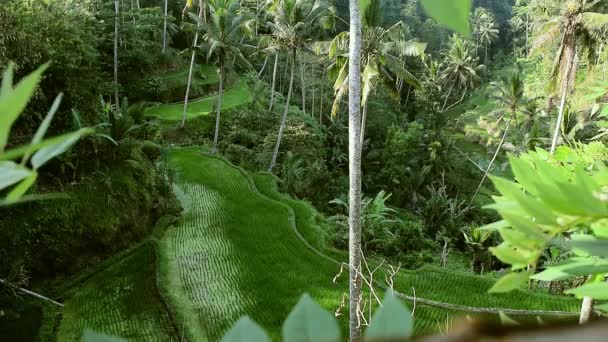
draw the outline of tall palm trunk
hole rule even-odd
[[[322,124],[323,106],[324,93],[325,87],[324,88],[325,76],[325,67],[323,64],[322,68],[323,68],[322,74],[321,85],[320,105],[319,118],[319,124]]]
[[[498,146],[488,167],[485,172],[468,206],[470,208],[488,176],[497,157],[502,148],[510,127],[511,122],[516,113],[512,112],[507,123],[506,127]]]
[[[272,110],[274,99],[276,82],[276,78],[278,63],[279,59],[279,55],[278,52],[275,56],[273,71],[270,100],[269,107],[269,111]]]
[[[268,62],[269,56],[266,56],[266,57],[263,64],[262,68],[260,70],[257,75],[257,78],[260,79],[266,67]]]
[[[168,0],[164,0],[164,11],[163,30],[163,46],[162,53],[164,54],[166,50],[166,43],[167,29],[167,25],[168,5]]]
[[[553,137],[550,152],[551,156],[555,153],[563,121],[567,97],[576,74],[576,58],[577,60],[576,41],[574,36],[568,36],[564,38],[563,58],[567,61],[562,69],[561,82],[561,100],[559,112]],[[579,322],[581,324],[587,323],[589,320],[593,311],[594,301],[591,297],[584,297],[581,307]]]
[[[570,88],[570,84],[572,80],[572,71],[574,67],[575,59],[576,49],[574,44],[570,44],[566,43],[563,50],[564,57],[566,61],[566,65],[562,68],[561,79],[561,101],[558,116],[554,133],[550,150],[551,155],[552,153],[553,155],[556,149],[558,140],[560,133],[564,115],[565,107],[567,100],[568,93]]]
[[[448,94],[447,94],[441,111],[443,112],[445,109],[449,98],[452,92],[457,80],[457,78],[455,78],[455,79],[452,83],[449,91]]]
[[[306,112],[306,90],[304,74],[304,68],[305,70],[304,64],[302,61],[301,53],[299,58],[300,62],[300,69],[301,83],[302,103],[302,110],[305,114]]]
[[[223,59],[220,63],[220,76],[219,89],[216,108],[216,121],[212,154],[215,154],[217,151],[218,140],[219,134],[220,119],[221,115],[222,101],[223,92],[224,74],[224,64]]]
[[[357,342],[361,340],[361,325],[359,314],[362,295],[361,268],[361,145],[360,141],[361,129],[361,32],[361,20],[359,4],[359,0],[349,0],[350,13],[349,52],[349,181],[349,342]]]
[[[115,0],[115,14],[114,47],[114,98],[117,110],[119,109],[120,105],[119,101],[118,86],[118,46],[119,24],[119,0]]]
[[[286,123],[287,115],[289,111],[290,107],[290,103],[293,87],[294,78],[295,72],[296,56],[296,52],[294,49],[293,54],[290,73],[291,73],[288,91],[286,102],[278,135],[271,162],[269,167],[268,172],[272,172],[273,169],[276,165],[281,142]]]
[[[489,46],[488,42],[486,42],[485,47],[485,62],[484,62],[487,66],[488,58],[488,44]]]
[[[529,47],[528,49],[529,43],[529,14],[526,14],[526,21],[525,28],[526,32],[525,49],[526,58],[528,57],[529,53]]]
[[[197,24],[197,28],[193,44],[193,48],[190,65],[187,86],[185,96],[184,105],[181,124],[180,123],[180,128],[184,128],[187,116],[187,110],[192,78],[195,59],[195,54],[196,50],[195,50],[198,43],[200,20]],[[200,9],[199,10],[199,20],[203,18],[204,9],[202,0],[200,0],[199,5]]]
[[[361,123],[360,144],[361,148],[361,153],[363,150],[364,142],[365,142],[366,122],[368,108],[368,104],[367,102],[363,104],[362,116]]]

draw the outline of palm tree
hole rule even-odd
[[[493,156],[469,204],[470,208],[488,176],[497,157],[502,148],[509,131],[513,119],[515,119],[518,112],[525,108],[528,102],[524,94],[524,83],[522,79],[521,73],[518,66],[508,73],[501,76],[499,81],[491,84],[494,92],[490,97],[500,108],[494,112],[500,115],[497,123],[505,122],[506,115],[506,124],[501,139]]]
[[[478,48],[480,44],[485,46],[485,56],[484,63],[487,63],[488,53],[488,47],[496,41],[498,37],[499,31],[496,27],[496,21],[493,13],[482,7],[477,7],[472,17],[476,45],[475,49],[477,57]]]
[[[165,53],[166,49],[166,43],[167,29],[167,25],[168,5],[168,0],[164,0],[164,10],[163,29],[163,47],[162,52]]]
[[[198,45],[199,31],[200,24],[202,18],[204,23],[206,21],[206,17],[205,6],[203,0],[199,0],[199,11],[196,30],[194,39],[189,72],[183,110],[182,120],[180,124],[180,128],[183,128],[185,125],[187,115],[187,111],[189,96],[196,53],[196,46]],[[187,0],[186,5],[184,9],[184,14],[193,4],[193,0]]]
[[[488,21],[481,27],[479,33],[479,37],[480,43],[485,46],[485,56],[484,63],[488,64],[487,63],[488,59],[488,47],[492,44],[498,39],[499,31],[496,27],[495,23],[491,21]]]
[[[235,63],[244,68],[253,69],[253,67],[245,57],[242,50],[251,46],[243,43],[243,37],[252,34],[253,21],[246,14],[247,12],[240,11],[240,3],[236,0],[208,0],[211,18],[207,23],[199,23],[198,25],[204,33],[202,48],[207,54],[207,62],[214,58],[219,67],[219,88],[217,97],[216,112],[216,121],[212,153],[216,153],[218,142],[223,92],[223,88],[226,76],[226,69],[231,69]],[[195,20],[201,21],[201,18],[194,17]]]
[[[403,22],[399,22],[387,29],[380,26],[381,18],[380,0],[372,0],[364,4],[363,12],[362,51],[361,59],[362,67],[362,101],[361,105],[363,109],[360,138],[361,146],[364,141],[368,102],[371,92],[375,87],[375,83],[380,79],[384,81],[391,87],[397,87],[395,78],[399,78],[414,87],[419,87],[419,80],[405,68],[401,58],[408,56],[421,56],[426,48],[426,44],[411,40],[405,41],[397,39],[402,35],[404,28]],[[332,116],[336,115],[342,98],[345,94],[349,78],[349,61],[345,50],[349,36],[347,32],[343,32],[334,38],[329,47],[329,57],[334,59],[334,63],[330,67],[330,72],[335,80],[334,87],[336,94],[332,111]]]
[[[451,84],[442,107],[442,112],[446,108],[448,100],[455,87],[464,88],[465,94],[467,89],[474,88],[480,81],[480,73],[485,66],[478,64],[478,58],[472,56],[470,42],[464,40],[455,33],[451,39],[450,49],[446,58],[446,67],[442,77],[446,83]]]
[[[114,52],[114,93],[116,108],[118,112],[120,107],[118,91],[118,47],[119,25],[119,0],[114,0],[115,8],[115,17]]]
[[[333,9],[327,1],[323,0],[318,0],[314,1],[308,0],[275,0],[269,8],[272,15],[272,21],[267,23],[272,32],[272,39],[280,49],[287,52],[290,65],[290,80],[286,102],[277,139],[272,158],[268,171],[271,172],[276,164],[283,134],[290,105],[291,96],[293,89],[293,82],[295,70],[295,65],[299,51],[305,48],[307,44],[311,42],[313,37],[322,29],[330,27],[333,16]]]
[[[361,139],[361,68],[362,28],[359,4],[359,0],[349,0],[350,18],[348,66],[349,120],[349,342],[359,342],[361,338],[361,324],[359,324],[360,300],[362,296],[362,283],[360,275],[361,269],[361,152],[362,148]]]
[[[573,87],[575,77],[578,67],[579,56],[585,52],[589,58],[590,65],[595,62],[594,55],[599,42],[606,38],[608,30],[608,15],[597,11],[606,4],[602,1],[574,0],[563,1],[559,0],[533,0],[530,5],[535,12],[535,25],[539,28],[537,36],[533,43],[532,50],[552,47],[558,45],[557,53],[554,62],[551,75],[551,79],[558,84],[561,95],[561,101],[550,153],[555,151],[563,120],[564,110],[568,94]]]

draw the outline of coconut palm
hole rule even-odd
[[[376,84],[380,80],[386,82],[390,87],[397,88],[396,77],[416,88],[420,85],[418,79],[405,68],[402,59],[407,56],[421,56],[426,48],[426,44],[411,40],[406,41],[398,39],[403,36],[404,25],[401,21],[389,28],[381,27],[381,9],[379,0],[372,0],[364,4],[363,15],[361,68],[362,72],[362,101],[361,106],[363,107],[360,140],[362,145],[364,141],[368,102],[370,95]],[[335,59],[330,68],[330,77],[335,80],[334,87],[336,94],[332,111],[332,116],[336,116],[342,98],[346,95],[349,76],[349,60],[346,50],[348,45],[349,33],[343,32],[334,38],[329,47],[329,57]]]
[[[120,9],[119,0],[114,0],[115,8],[115,19],[114,42],[114,65],[113,63],[114,68],[113,73],[114,71],[114,92],[115,102],[117,110],[119,109],[120,105],[119,101],[118,88],[118,50],[119,28],[119,21]]]
[[[288,113],[293,89],[293,82],[297,60],[298,52],[304,49],[322,29],[329,28],[333,19],[333,9],[327,1],[323,0],[318,0],[314,1],[308,0],[275,0],[269,8],[273,20],[267,23],[271,30],[273,40],[280,49],[287,52],[290,65],[290,79],[288,93],[279,131],[271,162],[268,170],[270,173],[276,164]]]
[[[349,106],[349,215],[348,221],[349,225],[349,341],[356,342],[361,341],[361,326],[359,316],[361,310],[359,305],[362,294],[362,283],[360,275],[361,269],[361,154],[362,149],[361,138],[361,55],[362,41],[361,37],[362,29],[360,7],[359,0],[349,0],[350,18],[349,33],[348,76]]]
[[[196,30],[194,39],[189,71],[183,110],[182,119],[180,124],[180,128],[183,128],[185,125],[187,114],[187,110],[193,72],[196,54],[196,48],[198,44],[200,23],[202,18],[202,22],[206,22],[206,15],[205,4],[203,0],[199,0],[199,12],[197,22]],[[187,0],[186,5],[184,8],[184,13],[193,6],[193,0]]]
[[[247,12],[240,11],[240,3],[236,0],[208,0],[210,15],[210,21],[206,23],[199,18],[193,16],[195,20],[199,21],[200,30],[204,32],[203,41],[200,47],[207,55],[207,63],[214,59],[213,62],[219,66],[219,88],[217,97],[216,112],[216,121],[212,153],[216,153],[218,142],[223,93],[223,88],[226,77],[226,69],[230,70],[235,63],[242,68],[253,69],[253,67],[245,57],[243,51],[247,48],[253,47],[242,42],[244,36],[251,35],[254,23],[247,15]]]
[[[477,55],[479,45],[483,45],[485,48],[485,57],[484,62],[487,63],[488,55],[488,47],[497,40],[499,33],[493,13],[482,7],[477,7],[472,18],[476,46],[475,50]]]
[[[516,119],[518,112],[526,108],[528,101],[524,93],[524,83],[519,68],[516,67],[511,71],[501,76],[498,82],[493,82],[491,85],[494,91],[489,97],[497,104],[498,108],[494,113],[500,115],[496,123],[499,125],[504,122],[505,126],[501,139],[493,156],[470,202],[469,207],[471,206],[487,178],[498,155],[502,148],[510,129],[512,120]]]
[[[600,12],[606,4],[602,1],[576,0],[533,0],[530,5],[535,12],[534,16],[536,20],[535,25],[538,29],[537,36],[532,45],[532,50],[537,51],[541,49],[551,50],[556,44],[558,47],[551,74],[551,78],[555,83],[560,92],[561,100],[557,121],[551,147],[551,153],[554,153],[562,124],[565,105],[567,101],[568,94],[573,87],[575,77],[578,67],[578,62],[582,54],[586,54],[591,65],[595,62],[595,52],[600,42],[606,38],[608,30],[608,14]]]
[[[473,88],[481,81],[480,74],[485,67],[478,62],[478,58],[473,57],[471,43],[462,39],[459,35],[454,34],[451,38],[450,48],[445,61],[446,68],[442,71],[442,77],[445,83],[450,85],[449,91],[446,95],[442,109],[444,112],[448,101],[455,87],[459,89],[464,89],[464,94],[468,89]]]
[[[499,31],[496,27],[495,23],[491,21],[488,21],[481,26],[479,32],[479,39],[481,44],[485,46],[485,56],[484,63],[488,64],[487,63],[488,59],[488,47],[492,44],[498,39]]]

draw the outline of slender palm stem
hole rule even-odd
[[[168,5],[168,0],[164,0],[164,11],[163,30],[163,46],[162,53],[164,54],[166,50],[166,43],[167,29],[167,25]]]
[[[195,60],[195,56],[196,50],[195,50],[198,44],[199,33],[200,21],[196,23],[197,25],[195,36],[193,44],[188,79],[187,86],[185,96],[184,105],[181,123],[180,124],[180,128],[184,128],[186,121],[189,96],[191,86],[193,71]],[[204,8],[202,0],[200,2],[199,19],[203,18],[204,12]]]
[[[349,342],[360,342],[362,326],[360,319],[362,291],[362,281],[359,275],[361,268],[361,148],[360,140],[361,132],[361,64],[362,30],[359,0],[349,0],[350,13],[349,52],[349,74],[348,78],[349,90]]]
[[[296,56],[296,52],[294,49],[291,65],[291,73],[288,91],[285,107],[284,109],[280,127],[270,166],[269,167],[268,172],[272,172],[277,162],[281,142],[286,123],[287,116],[289,111],[294,79],[295,72]]]
[[[475,199],[482,187],[489,174],[496,159],[498,155],[501,150],[508,133],[512,119],[515,114],[513,112],[509,118],[504,132],[497,148],[482,178],[468,206],[468,210],[473,204]]]
[[[271,93],[269,107],[269,111],[272,110],[274,99],[275,92],[276,80],[277,68],[279,59],[279,55],[277,52],[275,55],[272,80]]]
[[[225,77],[224,72],[224,62],[220,60],[220,74],[219,91],[217,96],[216,115],[216,121],[212,153],[213,154],[217,153],[217,149],[219,134],[220,121],[222,104],[223,91],[224,77]]]

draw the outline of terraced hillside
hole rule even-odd
[[[177,331],[159,294],[156,283],[157,260],[153,243],[144,243],[116,263],[98,273],[82,284],[66,302],[63,312],[63,318],[59,327],[57,337],[57,341],[80,341],[83,331],[87,328],[108,334],[126,338],[130,341],[177,341]]]
[[[337,308],[346,284],[332,284],[332,279],[339,270],[339,266],[320,257],[305,246],[293,231],[288,206],[260,195],[256,192],[254,184],[246,174],[217,158],[202,156],[198,149],[183,149],[171,152],[169,162],[178,170],[177,189],[185,208],[182,221],[175,229],[168,231],[161,245],[162,269],[166,276],[162,283],[167,287],[171,301],[175,306],[179,318],[185,322],[186,335],[193,341],[209,339],[217,340],[228,327],[242,315],[247,314],[276,334],[280,331],[279,327],[302,293],[307,292],[327,308]]]
[[[227,109],[235,107],[251,101],[253,97],[251,91],[244,80],[242,78],[239,83],[234,87],[223,92],[222,105],[222,109]],[[164,120],[174,121],[181,120],[183,113],[183,102],[177,103],[163,104],[148,108],[145,112],[146,116],[155,117]],[[217,100],[217,95],[197,99],[193,99],[188,103],[187,118],[193,118],[209,114],[213,110]]]
[[[282,322],[301,294],[307,292],[323,306],[332,311],[338,307],[342,295],[347,289],[344,277],[335,285],[331,280],[339,270],[339,264],[317,252],[312,245],[302,239],[316,229],[311,218],[297,215],[310,215],[302,207],[296,210],[286,204],[270,185],[269,176],[256,175],[255,179],[272,198],[261,194],[252,178],[246,173],[221,159],[202,155],[197,148],[174,150],[168,160],[178,172],[176,188],[185,208],[183,219],[177,227],[166,234],[161,247],[162,268],[165,278],[161,283],[166,286],[187,335],[193,340],[217,340],[228,327],[241,315],[248,314],[277,336]],[[397,277],[395,289],[409,295],[413,287],[419,297],[451,304],[494,309],[493,317],[502,308],[576,311],[579,303],[575,300],[521,292],[504,295],[489,295],[486,291],[492,284],[492,279],[428,268],[417,271],[403,272]],[[418,303],[416,314],[417,333],[421,334],[434,331],[450,317],[467,314],[466,310],[436,307]]]
[[[343,295],[347,292],[346,273],[335,284],[331,281],[340,269],[340,261],[346,258],[345,252],[328,250],[320,233],[324,220],[310,205],[278,193],[274,176],[263,173],[251,175],[219,158],[203,155],[198,148],[172,150],[167,161],[176,171],[175,190],[184,208],[183,216],[176,226],[159,235],[158,243],[152,238],[108,268],[83,283],[66,302],[63,318],[58,330],[58,341],[75,341],[86,327],[126,338],[132,341],[176,340],[183,335],[192,341],[216,341],[242,314],[250,315],[278,339],[282,322],[303,293],[307,292],[324,307],[332,311],[338,308]],[[414,271],[402,271],[395,278],[395,288],[412,308],[412,297],[416,297],[415,320],[417,334],[433,333],[444,328],[455,316],[478,315],[496,319],[498,312],[505,309],[517,319],[530,319],[542,314],[526,310],[559,310],[558,316],[577,311],[579,302],[575,299],[520,292],[502,295],[486,293],[494,282],[490,278],[429,267]],[[342,309],[341,324],[346,329],[346,312]],[[383,270],[375,278],[384,279]]]

